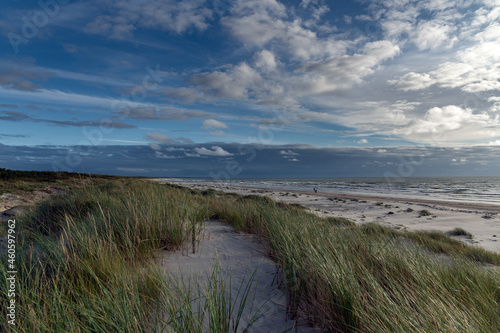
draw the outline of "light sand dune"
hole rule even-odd
[[[233,303],[240,303],[235,297],[241,285],[246,285],[253,272],[257,270],[256,280],[253,286],[250,298],[255,294],[255,299],[248,303],[243,314],[240,328],[244,328],[252,314],[258,311],[261,315],[252,327],[249,332],[296,332],[319,332],[320,330],[304,325],[299,325],[295,328],[295,321],[286,319],[286,297],[282,289],[277,286],[281,278],[273,261],[267,254],[264,246],[255,236],[251,235],[236,233],[230,224],[213,221],[205,222],[206,229],[194,254],[190,248],[164,254],[161,263],[168,275],[173,277],[175,281],[183,279],[186,284],[198,280],[204,283],[209,275],[216,260],[218,260],[227,285],[229,277],[232,282],[232,293]]]

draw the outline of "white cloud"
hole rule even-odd
[[[434,80],[430,76],[429,74],[421,74],[413,72],[409,72],[401,77],[399,80],[393,80],[387,81],[391,84],[395,84],[396,88],[404,91],[415,90],[419,90],[427,88],[434,84]]]
[[[282,155],[295,156],[300,154],[294,152],[290,150],[281,150],[279,153]]]
[[[459,40],[456,35],[457,29],[464,15],[461,11],[466,9],[470,4],[452,0],[431,0],[429,1],[373,1],[372,5],[374,12],[374,18],[379,22],[385,37],[391,40],[401,42],[408,40],[412,42],[418,49],[423,50],[436,49],[440,47],[448,48],[452,46]]]
[[[259,90],[265,83],[261,75],[256,70],[245,63],[240,64],[232,67],[225,72],[217,71],[192,76],[190,81],[199,85],[207,87],[215,91],[216,96],[224,98],[245,99],[249,97],[253,90]]]
[[[280,149],[279,154],[283,156],[282,157],[288,161],[293,162],[297,162],[300,160],[295,157],[299,155],[299,154],[290,150],[281,150]]]
[[[454,165],[463,165],[467,164],[468,161],[467,158],[453,158],[452,160],[451,158],[451,163],[449,164]]]
[[[167,155],[159,151],[155,151],[155,155],[157,158],[166,159],[175,159],[179,157],[168,155]]]
[[[167,87],[161,91],[161,95],[171,98],[177,98],[189,103],[193,103],[197,101],[205,102],[209,102],[213,100],[213,97],[207,95],[202,91],[193,87]]]
[[[398,80],[392,80],[388,82],[394,84],[398,89],[406,91],[413,90],[421,90],[429,87],[435,84],[445,88],[459,88],[466,92],[473,93],[500,90],[500,37],[497,42],[479,42],[475,45],[465,49],[457,53],[457,58],[462,61],[450,62],[446,62],[439,65],[437,69],[428,73],[421,73],[410,72],[404,75]]]
[[[217,131],[213,131],[209,133],[213,136],[217,136],[218,137],[228,135],[223,131],[219,130]]]
[[[230,153],[218,146],[212,146],[211,149],[213,150],[210,150],[204,147],[200,148],[196,148],[194,149],[196,153],[200,155],[211,156],[230,156],[234,155]]]
[[[263,50],[259,52],[258,52],[255,57],[255,66],[262,69],[267,72],[272,72],[276,70],[277,66],[277,62],[274,53],[267,50]]]
[[[114,15],[102,15],[97,17],[84,28],[85,32],[104,35],[116,39],[123,39],[130,38],[135,30],[139,28],[157,29],[174,32],[179,34],[189,30],[189,29],[204,30],[209,26],[208,22],[212,17],[212,11],[205,7],[205,1],[201,0],[184,0],[180,1],[170,0],[119,0],[113,2],[109,9]]]
[[[213,119],[208,119],[203,121],[202,129],[228,129],[229,127],[224,123],[220,121]]]
[[[388,41],[378,41],[365,44],[361,53],[328,59],[329,60],[310,63],[300,66],[301,70],[305,71],[305,75],[301,76],[295,78],[298,91],[305,90],[310,93],[322,93],[349,88],[358,83],[361,83],[363,78],[375,72],[376,67],[386,60],[394,57],[399,54],[400,50],[398,46]]]
[[[149,145],[152,149],[157,151],[161,150],[161,146],[155,143],[149,143]]]
[[[116,105],[121,106],[113,109],[115,115],[121,118],[129,118],[143,121],[150,120],[180,121],[195,118],[202,118],[214,115],[203,111],[173,107],[164,107],[148,105],[149,106],[134,107],[126,101],[121,102]]]
[[[174,142],[174,140],[164,134],[160,133],[148,133],[150,132],[146,133],[146,137],[147,139],[161,143],[170,143]]]
[[[406,4],[406,9],[397,9],[405,12],[418,14],[429,11],[427,20],[408,19],[401,21],[391,18],[390,14],[396,11],[395,6],[386,1],[381,25],[388,36],[401,39],[406,34],[413,43],[421,50],[437,50],[442,51],[459,43],[459,47],[442,57],[447,61],[435,64],[434,69],[426,72],[422,71],[410,71],[402,76],[398,80],[388,81],[402,91],[421,90],[434,85],[445,88],[459,88],[466,93],[476,93],[500,90],[500,25],[497,20],[500,16],[500,3],[482,1],[481,7],[475,11],[471,10],[472,1],[436,1],[411,2]]]
[[[25,91],[3,88],[5,87],[0,86],[0,96],[3,96],[13,98],[18,98],[32,101],[53,102],[57,102],[66,105],[73,105],[77,104],[83,106],[97,106],[106,108],[124,105],[130,107],[151,107],[151,103],[143,103],[120,99],[116,98],[102,97],[73,93],[69,93],[57,90],[40,89],[36,91]]]
[[[500,122],[498,118],[491,118],[487,113],[473,113],[471,109],[464,109],[454,105],[449,105],[442,107],[434,107],[428,110],[422,119],[413,119],[407,126],[394,130],[392,133],[401,134],[410,139],[436,144],[440,144],[452,142],[465,142],[473,140],[492,138],[500,135]]]
[[[186,149],[185,148],[173,147],[167,147],[163,149],[168,152],[182,151],[186,151]]]
[[[279,36],[286,28],[285,22],[280,19],[286,17],[286,7],[275,0],[241,0],[235,2],[231,10],[232,15],[222,19],[222,23],[227,27],[235,38],[245,43],[253,44],[258,46],[262,46],[273,39]]]
[[[356,142],[359,144],[368,144],[368,140],[366,139],[362,139]]]
[[[424,21],[418,25],[416,29],[412,34],[412,39],[415,44],[420,50],[431,49],[435,49],[443,45],[447,47],[451,47],[459,39],[456,37],[450,37],[451,33],[457,30],[451,26],[434,21]]]
[[[372,143],[368,135],[389,135],[393,138],[427,143],[478,140],[493,141],[499,129],[494,112],[500,112],[500,101],[486,99],[500,90],[500,5],[497,1],[476,2],[465,0],[372,0],[367,15],[353,15],[356,25],[366,23],[365,31],[340,30],[319,19],[328,9],[323,0],[305,0],[292,6],[276,0],[237,0],[228,3],[230,8],[221,19],[221,24],[237,43],[238,63],[219,63],[219,67],[206,72],[193,71],[187,82],[193,84],[186,87],[165,88],[162,92],[164,96],[184,99],[189,102],[226,103],[241,106],[245,116],[252,112],[260,114],[251,118],[257,125],[271,125],[269,113],[272,106],[287,106],[286,130],[312,130],[320,122],[345,126],[354,137],[367,137],[358,144]],[[138,9],[137,18],[131,18],[132,0],[117,0],[115,7],[117,12],[101,20],[110,35],[133,34],[135,29],[154,28],[174,32],[188,32],[193,29],[204,30],[203,26],[189,23],[177,29],[175,12],[170,23],[163,23],[151,16],[152,23],[148,26],[143,20],[147,16],[142,9]],[[142,120],[164,118],[186,119],[198,117],[213,118],[214,114],[175,112],[174,108],[166,115],[150,111],[154,108],[142,107],[131,115]],[[209,129],[212,136],[223,136],[227,125],[214,119],[207,119],[203,123],[202,129]],[[483,93],[474,108],[453,105],[468,99],[471,93]],[[191,5],[183,8],[183,14],[196,7],[204,8],[203,1],[180,1]],[[198,21],[207,25],[210,21],[210,15],[202,15]],[[370,32],[366,30],[369,25],[382,31]],[[160,0],[153,0],[154,6],[160,6]],[[165,0],[165,8],[174,2]],[[341,29],[346,26],[340,21]]]
[[[222,23],[227,27],[233,37],[245,44],[258,47],[263,47],[269,43],[273,42],[273,46],[282,48],[291,54],[294,59],[301,60],[310,60],[343,54],[349,45],[353,45],[354,41],[337,39],[332,36],[320,38],[316,32],[306,27],[303,21],[292,13],[288,13],[284,5],[275,0],[238,0],[231,9],[231,15],[222,19]],[[328,10],[328,6],[315,6],[314,16],[316,20]]]

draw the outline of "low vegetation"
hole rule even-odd
[[[188,330],[194,332],[229,332],[235,318],[216,309],[227,309],[227,300],[208,287],[205,292],[194,291],[194,296],[213,300],[207,307],[214,306],[200,321],[200,311],[193,311],[188,304],[193,295],[186,286],[179,289],[172,288],[161,271],[149,260],[158,249],[172,250],[198,237],[202,222],[208,219],[219,219],[233,224],[236,230],[256,234],[267,244],[269,252],[283,272],[288,316],[307,318],[329,332],[499,332],[500,274],[498,269],[485,268],[483,264],[500,265],[500,255],[468,246],[442,233],[397,231],[377,224],[356,225],[347,219],[319,217],[300,207],[276,202],[267,197],[255,195],[243,196],[213,191],[200,191],[136,180],[109,180],[103,184],[82,187],[38,205],[31,213],[22,219],[18,236],[18,326],[14,329],[6,324],[6,314],[3,306],[0,322],[3,331],[22,332],[134,332],[181,331],[190,319],[194,324]],[[1,303],[7,303],[6,269],[3,264],[0,270]],[[223,283],[215,276],[211,276],[212,286]]]
[[[420,212],[419,210],[419,215],[422,216],[431,216],[432,214],[427,210],[421,210]]]
[[[23,171],[0,168],[0,195],[5,193],[18,194],[34,190],[42,190],[48,186],[60,186],[65,187],[81,184],[82,180],[88,181],[91,178],[93,183],[106,181],[120,178],[115,176],[101,175],[84,175],[76,173],[62,172],[38,171]]]
[[[446,233],[451,236],[464,236],[470,239],[474,238],[473,237],[473,235],[469,232],[463,229],[464,228],[458,228],[458,227]]]

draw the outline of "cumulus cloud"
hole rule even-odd
[[[274,53],[267,50],[262,50],[255,55],[255,66],[262,69],[267,72],[272,72],[276,70],[277,66],[277,61],[275,56]]]
[[[271,40],[279,36],[286,27],[285,23],[281,19],[287,16],[285,6],[274,0],[240,0],[235,2],[231,10],[232,15],[223,18],[222,22],[230,31],[235,38],[244,42],[253,44],[261,47]]]
[[[403,30],[407,33],[418,48],[422,50],[452,47],[459,39],[465,46],[455,52],[451,52],[446,61],[438,64],[434,70],[426,72],[420,72],[410,71],[396,80],[389,81],[399,89],[405,91],[422,90],[434,85],[445,88],[459,88],[466,93],[477,93],[500,90],[500,54],[498,45],[500,41],[500,24],[494,20],[500,17],[500,3],[490,3],[491,9],[481,8],[473,12],[472,24],[464,16],[471,3],[464,1],[452,5],[446,0],[445,12],[436,11],[439,2],[431,1],[427,6],[412,4],[407,5],[419,14],[424,10],[434,10],[430,20],[411,21]],[[387,19],[383,25],[389,34],[390,29],[387,26],[391,20]]]
[[[295,157],[299,155],[299,154],[291,150],[280,150],[279,153],[282,157],[288,161],[293,162],[297,162],[301,161]]]
[[[441,107],[434,107],[428,110],[422,119],[414,119],[406,126],[396,130],[394,132],[415,140],[436,144],[443,144],[451,142],[465,142],[473,140],[492,138],[500,136],[500,121],[498,117],[492,118],[486,113],[475,113],[470,109],[466,109],[453,105]]]
[[[451,163],[449,164],[454,165],[462,165],[467,164],[468,161],[467,158],[453,158],[452,160],[451,158]]]
[[[300,154],[294,152],[290,150],[282,150],[279,152],[281,155],[290,156],[295,156]]]
[[[213,119],[208,119],[203,121],[202,129],[228,129],[229,127],[224,123],[220,121]]]
[[[442,0],[418,1],[394,1],[382,0],[382,1],[372,1],[372,9],[374,13],[374,17],[379,23],[386,38],[399,41],[410,40],[419,50],[430,50],[442,47],[451,48],[458,40],[457,31],[465,12],[471,3],[466,1]]]
[[[399,80],[389,80],[389,83],[395,85],[397,89],[405,91],[415,90],[419,90],[427,88],[433,85],[435,82],[429,74],[421,74],[413,72],[409,72],[401,77]]]
[[[88,33],[99,34],[103,35],[116,39],[123,39],[130,38],[137,28],[157,29],[176,33],[180,34],[191,29],[203,31],[209,26],[209,22],[212,17],[212,11],[206,7],[205,1],[201,0],[184,0],[180,1],[170,0],[120,0],[111,2],[109,8],[113,15],[102,15],[97,17],[85,26],[84,31]]]
[[[417,47],[421,50],[430,49],[435,49],[443,45],[447,47],[451,47],[459,39],[456,37],[450,37],[451,33],[456,30],[454,27],[438,22],[430,21],[424,21],[418,25],[416,30],[412,33],[413,41]]]
[[[161,146],[155,143],[149,143],[149,145],[151,148],[152,149],[158,151],[162,149]]]
[[[297,77],[297,85],[307,89],[310,93],[323,93],[352,87],[355,83],[361,83],[363,78],[370,74],[374,73],[376,67],[386,60],[394,57],[399,54],[400,50],[398,46],[386,41],[368,42],[364,47],[361,53],[350,55],[346,55],[322,61],[315,62],[302,65],[299,68],[307,73],[306,77]]]
[[[233,37],[245,44],[259,47],[263,47],[269,43],[273,42],[275,46],[282,47],[293,57],[298,60],[311,60],[315,58],[322,58],[326,56],[336,56],[344,53],[346,49],[353,42],[347,40],[337,39],[332,36],[325,38],[318,37],[317,33],[305,26],[303,21],[288,12],[286,7],[282,4],[275,0],[236,0],[231,10],[231,15],[223,18],[222,22],[230,32]],[[318,9],[315,13],[317,19],[329,9],[325,6],[314,6]]]
[[[232,156],[234,155],[230,153],[223,149],[219,146],[213,146],[212,145],[211,150],[204,147],[200,148],[195,148],[194,150],[198,155],[213,156],[222,156],[220,157],[228,156]]]
[[[246,63],[242,63],[242,64],[235,66],[226,72],[217,71],[209,73],[204,73],[191,77],[190,81],[196,84],[207,87],[215,91],[215,94],[219,97],[228,98],[243,99],[248,98],[249,93],[262,79],[258,73]]]
[[[359,144],[368,144],[368,140],[366,139],[362,139],[356,142]]]
[[[500,57],[500,53],[494,53],[494,49],[499,47],[489,43],[485,43],[467,49],[457,55],[464,61],[462,62],[446,62],[442,64],[435,70],[428,73],[417,73],[411,72],[406,74],[399,79],[389,81],[399,89],[404,91],[425,89],[435,84],[445,88],[459,88],[466,92],[473,93],[500,90]]]
[[[296,66],[294,71],[277,70],[276,60],[273,54],[267,51],[258,52],[256,56],[255,67],[245,62],[235,65],[230,65],[226,70],[222,70],[194,75],[188,81],[197,84],[202,89],[206,90],[207,94],[211,92],[218,97],[253,101],[265,105],[287,105],[295,108],[299,104],[296,99],[311,94],[321,94],[343,90],[350,88],[354,85],[361,83],[366,76],[373,74],[385,60],[395,57],[400,51],[399,47],[387,41],[368,42],[359,53],[352,55],[346,55],[310,62],[305,62]]]

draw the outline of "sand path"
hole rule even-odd
[[[231,278],[233,302],[240,303],[234,298],[243,282],[245,286],[253,272],[257,270],[256,281],[252,290],[251,298],[255,290],[255,298],[252,311],[250,303],[246,307],[239,327],[245,327],[252,315],[258,308],[262,316],[254,324],[249,332],[295,332],[295,321],[286,319],[286,296],[282,289],[278,288],[280,276],[274,262],[267,254],[264,245],[253,235],[236,233],[230,224],[208,220],[205,224],[203,236],[193,255],[191,247],[164,254],[161,264],[167,272],[177,279],[183,279],[186,284],[193,280],[193,276],[203,282],[212,271],[213,264],[218,258],[223,276]],[[321,330],[298,324],[297,332],[317,332]],[[238,332],[244,332],[238,328]]]

